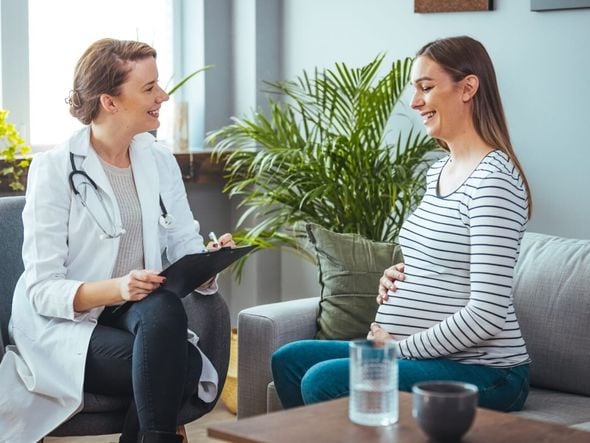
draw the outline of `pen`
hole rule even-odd
[[[219,244],[219,243],[218,239],[216,235],[212,230],[208,235],[209,239],[215,243],[215,244]]]

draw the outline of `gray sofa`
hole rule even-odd
[[[527,232],[523,240],[518,264],[515,273],[515,306],[531,358],[531,391],[524,410],[515,413],[526,417],[559,423],[590,431],[590,240],[576,240]],[[238,320],[238,419],[281,408],[272,383],[270,360],[272,353],[283,344],[297,340],[313,338],[316,331],[316,319],[319,298],[302,299],[253,307],[240,312]]]

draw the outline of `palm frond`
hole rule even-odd
[[[241,199],[240,206],[245,209],[239,220],[237,238],[263,248],[288,247],[307,258],[313,257],[301,244],[306,232],[300,227],[302,223],[313,222],[342,233],[357,233],[376,241],[395,241],[404,220],[420,201],[424,190],[429,153],[437,148],[434,140],[413,130],[398,133],[394,140],[388,131],[397,105],[409,81],[412,60],[408,58],[393,62],[387,72],[379,78],[385,55],[381,54],[365,66],[356,69],[339,62],[333,69],[304,73],[294,81],[264,83],[269,93],[267,115],[257,111],[248,117],[233,119],[233,123],[209,134],[206,140],[215,147],[214,156],[225,156],[226,192]]]

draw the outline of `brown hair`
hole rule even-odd
[[[426,56],[441,66],[451,77],[457,83],[470,74],[479,78],[479,88],[473,99],[473,123],[477,132],[486,143],[503,151],[517,168],[523,180],[528,197],[528,216],[532,215],[532,200],[530,188],[522,167],[513,149],[500,96],[493,64],[485,48],[478,40],[465,36],[454,37],[436,40],[425,45],[417,52],[416,56]],[[443,149],[448,150],[446,143],[441,140],[436,140]]]
[[[97,116],[100,108],[100,94],[108,94],[114,96],[119,95],[121,86],[126,80],[131,68],[126,63],[150,57],[156,57],[156,51],[150,46],[142,42],[119,40],[106,38],[94,42],[83,54],[77,62],[74,75],[73,88],[66,101],[69,105],[70,114],[86,125],[91,123]]]

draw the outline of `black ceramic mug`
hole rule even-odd
[[[459,441],[472,425],[475,415],[478,402],[478,387],[472,384],[452,381],[426,381],[415,384],[412,389],[413,395],[413,406],[412,413],[420,428],[433,440],[439,442],[454,442]]]

